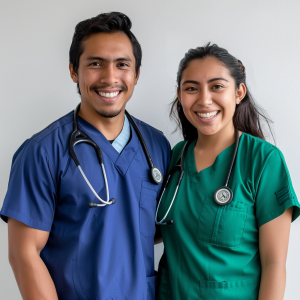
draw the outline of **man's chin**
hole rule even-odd
[[[118,110],[98,110],[97,112],[101,117],[108,118],[113,118],[117,116],[122,112],[122,108]]]

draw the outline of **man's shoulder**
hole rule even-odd
[[[153,135],[167,140],[163,132],[152,126],[134,117],[133,118],[139,128],[142,132],[143,135],[144,131],[146,133],[150,133],[153,137]]]
[[[168,140],[165,136],[163,132],[148,124],[134,117],[133,118],[142,134],[142,135],[146,140],[146,144],[148,140],[149,146],[152,145],[156,147],[158,147],[164,150],[167,149],[167,151],[170,151],[170,144]]]
[[[31,140],[37,143],[41,143],[46,142],[50,139],[52,139],[54,135],[58,135],[66,133],[71,133],[73,120],[73,111],[72,111],[67,114],[51,123],[47,127],[33,135],[31,138]]]
[[[18,159],[25,158],[29,155],[40,153],[45,154],[54,158],[57,156],[57,150],[62,148],[65,152],[69,143],[69,137],[72,131],[73,125],[73,112],[71,112],[53,122],[45,128],[32,136],[32,137],[28,139],[18,148],[13,157],[13,163]]]

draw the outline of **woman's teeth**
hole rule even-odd
[[[202,118],[207,119],[209,119],[213,117],[218,114],[219,111],[214,111],[216,112],[204,113],[198,113],[196,114]]]
[[[117,96],[119,93],[119,91],[111,93],[98,92],[99,95],[103,97],[109,98],[113,98]]]

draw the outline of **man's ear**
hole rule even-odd
[[[78,76],[76,72],[74,71],[73,66],[70,62],[69,65],[70,75],[74,83],[78,83]]]
[[[137,72],[134,84],[135,86],[137,84],[140,74],[140,66]]]
[[[236,92],[236,103],[237,105],[240,104],[241,100],[242,101],[246,94],[247,90],[247,89],[244,83],[241,83],[239,87]]]

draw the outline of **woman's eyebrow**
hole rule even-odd
[[[207,81],[207,83],[211,83],[211,82],[219,80],[223,80],[227,82],[229,82],[229,81],[221,77],[217,77],[219,78],[213,78]]]
[[[195,84],[199,85],[200,83],[198,81],[192,80],[187,80],[183,82],[182,85],[189,83],[191,84]],[[219,80],[223,80],[227,82],[229,82],[229,81],[221,77],[217,77],[219,78],[213,78],[207,81],[207,83],[211,83],[211,82]]]
[[[197,81],[191,80],[187,80],[183,82],[182,85],[189,83],[194,84],[199,84],[199,82]]]

